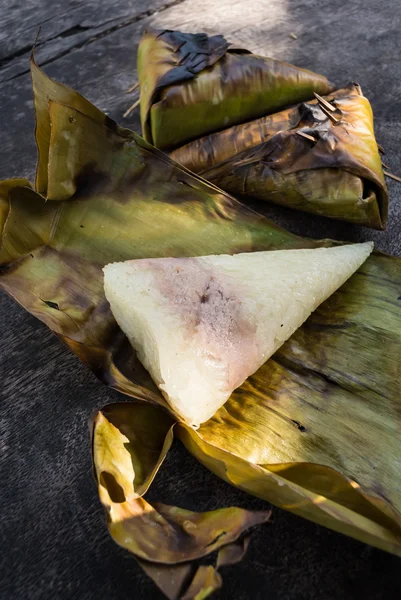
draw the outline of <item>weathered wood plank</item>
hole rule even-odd
[[[184,0],[153,0],[151,7],[146,0],[129,0],[123,3],[119,0],[115,0],[99,2],[92,0],[85,2],[77,2],[68,8],[64,2],[52,2],[48,0],[35,7],[36,2],[30,2],[28,7],[23,7],[12,20],[6,18],[0,26],[0,83],[11,80],[27,72],[29,56],[40,26],[40,35],[37,46],[41,51],[41,63],[47,63],[53,61],[74,49],[89,44],[110,33],[130,25],[150,15],[182,2]]]

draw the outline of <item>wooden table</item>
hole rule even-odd
[[[339,85],[357,79],[375,109],[377,140],[387,149],[386,161],[394,171],[401,170],[400,47],[399,2],[367,0],[168,0],[63,0],[2,1],[0,34],[1,126],[1,177],[32,176],[35,165],[32,98],[28,58],[39,24],[43,25],[36,57],[49,75],[75,87],[118,122],[133,99],[124,92],[136,80],[135,59],[141,32],[148,26],[223,34],[230,40],[250,49],[322,72]],[[1,324],[1,411],[0,422],[1,538],[0,596],[6,600],[162,598],[129,554],[117,547],[109,538],[91,472],[87,419],[94,410],[119,397],[105,387],[38,322],[2,294],[0,298]],[[277,509],[271,524],[255,532],[247,558],[238,566],[226,569],[220,598],[281,600],[365,598],[390,600],[400,597],[400,560]],[[234,504],[259,509],[267,505],[225,484],[205,470],[176,443],[148,496],[193,509],[206,510]],[[389,226],[384,234],[275,207],[266,207],[266,214],[291,230],[307,235],[352,240],[374,239],[378,248],[394,254],[401,254],[401,185],[388,181],[391,199]],[[134,113],[124,124],[139,130],[138,116]]]

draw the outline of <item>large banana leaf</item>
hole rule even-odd
[[[399,385],[401,356],[401,259],[376,254],[298,330],[279,352],[241,387],[215,416],[197,431],[178,423],[115,323],[103,294],[101,268],[108,262],[130,258],[191,255],[324,245],[331,242],[307,240],[291,235],[179,165],[128,130],[122,130],[75,92],[54,82],[33,65],[39,159],[37,185],[46,198],[31,189],[25,180],[9,180],[0,187],[1,244],[0,251],[0,285],[28,310],[44,322],[109,385],[141,401],[104,408],[95,418],[93,439],[94,465],[101,499],[107,508],[110,531],[116,541],[133,552],[170,598],[195,597],[200,589],[204,595],[221,585],[216,568],[200,566],[193,579],[186,561],[202,557],[209,551],[223,545],[217,567],[242,553],[230,545],[249,526],[267,519],[267,514],[253,516],[242,511],[198,515],[162,505],[150,506],[143,498],[168,449],[174,432],[208,469],[240,488],[312,520],[401,556],[400,411]]]
[[[217,130],[274,112],[291,104],[312,98],[314,92],[325,94],[333,88],[324,76],[280,61],[255,55],[244,49],[229,49],[229,45],[221,35],[209,37],[205,34],[189,34],[169,30],[145,32],[138,49],[137,67],[140,89],[142,133],[145,139],[161,149],[172,148],[198,137]]]
[[[373,116],[370,104],[357,84],[351,84],[346,88],[335,92],[326,98],[303,103],[281,112],[252,121],[200,138],[173,151],[169,156],[230,193],[250,196],[333,218],[338,218],[382,230],[386,224],[388,208],[388,195],[373,126]],[[332,107],[335,111],[326,110],[325,100]]]

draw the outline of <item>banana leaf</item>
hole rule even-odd
[[[192,454],[217,475],[241,489],[330,528],[401,556],[400,411],[399,385],[401,357],[401,259],[374,253],[357,273],[321,307],[263,367],[242,385],[212,419],[195,431],[177,420],[115,323],[103,294],[101,268],[108,262],[142,257],[179,256],[329,245],[335,242],[304,239],[290,234],[176,163],[133,133],[119,127],[72,90],[51,80],[33,64],[32,69],[37,123],[36,134],[39,152],[40,195],[24,180],[10,180],[0,185],[0,286],[53,331],[108,385],[134,398],[131,402],[104,408],[95,417],[93,428],[93,454],[95,475],[113,539],[132,552],[169,598],[205,597],[221,584],[219,568],[242,555],[245,545],[232,546],[248,527],[267,520],[268,512],[254,515],[235,509],[201,515],[163,505],[150,505],[143,497],[159,469],[174,436],[181,440]],[[193,567],[192,563],[216,548],[220,552],[216,565]]]
[[[94,470],[101,500],[106,510],[110,533],[115,542],[138,557],[141,565],[168,597],[187,599],[206,597],[221,586],[222,581],[218,569],[229,564],[233,564],[242,558],[241,545],[234,544],[245,529],[268,521],[270,511],[252,512],[238,508],[227,508],[205,513],[197,513],[159,503],[151,505],[142,497],[151,484],[167,453],[173,440],[174,419],[151,404],[142,402],[134,404],[123,403],[110,405],[96,415],[93,424],[93,446]],[[197,565],[192,562],[218,550],[216,566]]]
[[[203,135],[277,111],[291,104],[312,98],[314,92],[325,94],[334,88],[325,77],[293,65],[253,54],[247,50],[232,48],[221,35],[191,34],[166,30],[162,31],[149,31],[144,34],[138,49],[137,66],[140,89],[140,106],[142,133],[145,139],[161,149],[170,149]]]
[[[387,220],[388,206],[388,195],[378,149],[374,134],[372,109],[368,100],[363,94],[359,85],[352,83],[347,87],[335,92],[325,98],[300,104],[284,111],[236,126],[195,140],[169,153],[172,158],[230,193],[249,196],[332,218],[337,218],[378,229],[384,229]],[[326,102],[335,110],[326,109]]]

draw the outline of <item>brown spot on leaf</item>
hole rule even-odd
[[[87,197],[93,194],[99,193],[104,190],[104,188],[110,184],[110,176],[99,169],[95,162],[87,163],[76,176],[74,182],[76,188],[76,192],[74,195],[74,200]]]
[[[306,431],[306,429],[302,424],[295,420],[292,420],[292,421],[296,427],[297,427],[299,431],[304,432]]]

